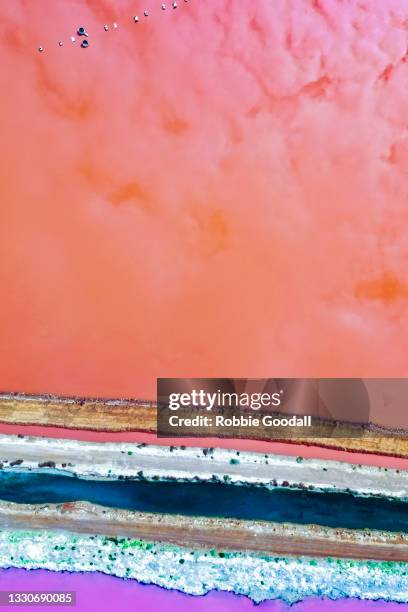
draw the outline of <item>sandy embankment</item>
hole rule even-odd
[[[236,551],[254,551],[277,555],[313,556],[398,561],[408,561],[408,537],[402,534],[326,528],[317,526],[301,526],[258,521],[249,521],[144,513],[104,508],[83,502],[38,506],[0,502],[0,528],[10,530],[54,530],[134,538],[157,542],[166,542],[186,547]]]
[[[82,398],[59,398],[51,396],[31,396],[8,394],[1,394],[0,399],[0,432],[23,433],[38,435],[50,435],[60,437],[77,437],[81,439],[93,439],[92,433],[103,434],[103,439],[115,441],[115,434],[122,434],[120,440],[138,441],[134,433],[155,435],[157,426],[157,409],[154,402],[147,402],[131,400],[101,400]],[[388,433],[384,430],[364,428],[360,429],[339,423],[334,437],[311,437],[285,440],[296,446],[306,445],[330,449],[334,451],[349,451],[355,453],[368,453],[404,459],[408,459],[408,437],[403,434]],[[240,439],[235,439],[230,446],[250,450],[257,450],[250,442],[259,442],[259,452],[273,452],[273,448],[267,446],[274,443],[268,438],[259,439],[263,432],[258,428],[247,428]],[[180,443],[188,445],[225,445],[223,439],[206,441],[197,438],[184,440]],[[181,439],[166,439],[161,442],[166,444],[179,444]],[[395,467],[408,468],[408,461],[401,463],[395,460]],[[368,459],[354,456],[355,462],[367,463]],[[67,430],[75,430],[75,434],[67,434]],[[319,450],[315,450],[315,456],[319,456]],[[296,454],[293,450],[288,454]],[[353,456],[348,458],[353,462]]]

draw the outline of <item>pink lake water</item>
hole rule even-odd
[[[79,612],[143,612],[148,610],[160,612],[164,611],[201,612],[209,610],[213,612],[289,612],[317,612],[323,610],[331,612],[402,612],[408,605],[379,601],[365,602],[355,599],[332,600],[316,598],[311,598],[291,606],[279,601],[270,601],[257,605],[247,598],[229,593],[211,592],[205,596],[196,597],[150,585],[143,585],[134,581],[125,581],[121,579],[101,574],[60,573],[44,570],[2,569],[0,573],[0,590],[15,591],[76,591],[76,607],[68,608]],[[49,612],[61,611],[61,606],[47,606]],[[19,610],[34,609],[28,606],[19,606]]]
[[[365,453],[344,451],[331,448],[303,444],[239,439],[215,438],[158,438],[155,434],[140,432],[101,432],[54,427],[13,425],[0,423],[0,434],[34,436],[67,439],[74,439],[93,442],[123,442],[168,445],[184,445],[194,447],[208,447],[229,448],[242,451],[277,454],[324,460],[340,461],[350,463],[385,467],[403,470],[408,470],[408,459],[406,458]]]

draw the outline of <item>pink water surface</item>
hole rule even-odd
[[[331,600],[314,598],[289,606],[279,601],[270,601],[257,605],[247,598],[228,593],[212,592],[204,596],[196,597],[150,585],[142,585],[134,581],[127,581],[101,574],[73,574],[65,572],[57,573],[41,570],[30,571],[19,569],[0,570],[0,590],[15,591],[76,591],[77,601],[75,608],[67,607],[78,612],[120,612],[171,611],[200,612],[210,610],[214,612],[228,612],[232,611],[243,612],[286,612],[290,610],[294,612],[316,612],[323,610],[330,612],[402,612],[406,605],[389,602],[364,602],[355,599]],[[46,608],[50,612],[61,611],[62,607],[50,606]],[[26,606],[19,606],[19,610],[32,609]]]
[[[259,377],[408,376],[407,174],[408,168],[407,114],[406,109],[408,9],[407,0],[222,0],[179,2],[177,10],[160,10],[161,1],[122,0],[0,1],[1,61],[0,131],[4,144],[0,152],[0,282],[6,295],[0,304],[0,389],[88,396],[155,398],[156,377]],[[91,33],[88,50],[69,40],[81,24]]]
[[[356,452],[351,452],[311,445],[301,444],[239,439],[215,438],[159,438],[153,433],[135,432],[101,432],[53,427],[13,425],[0,423],[0,434],[34,436],[67,439],[74,439],[93,442],[123,442],[168,445],[178,445],[182,444],[193,447],[208,447],[229,448],[242,451],[277,454],[325,460],[341,461],[348,463],[377,466],[404,470],[408,470],[408,459],[406,458]]]

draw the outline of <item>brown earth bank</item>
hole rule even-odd
[[[230,551],[249,551],[277,555],[330,557],[408,562],[408,537],[404,534],[392,534],[383,532],[325,528],[313,525],[300,525],[278,524],[272,522],[206,518],[137,512],[105,508],[84,502],[42,505],[29,505],[0,502],[0,528],[18,530],[23,529],[69,531],[75,533],[84,533],[117,537],[126,537],[158,542],[165,542],[189,548],[205,548]]]
[[[157,407],[154,403],[140,400],[112,400],[85,398],[64,398],[44,395],[32,396],[20,394],[0,394],[0,423],[15,425],[27,425],[104,432],[134,432],[157,433]],[[287,437],[281,436],[272,438],[264,429],[256,427],[234,428],[234,436],[229,435],[227,428],[221,432],[215,427],[211,432],[211,437],[229,437],[268,441],[282,441],[357,452],[372,453],[407,458],[408,454],[408,436],[406,430],[392,431],[379,427],[374,424],[360,425],[339,422],[333,423],[320,420],[317,429],[302,437]]]

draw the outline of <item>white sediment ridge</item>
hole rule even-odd
[[[286,487],[315,490],[345,492],[363,496],[378,496],[403,500],[408,500],[408,471],[394,469],[351,464],[335,461],[320,460],[222,449],[163,446],[129,443],[93,442],[35,437],[0,435],[0,466],[3,470],[56,471],[88,479],[116,479],[120,478],[156,480],[199,481],[220,481],[240,485],[253,485],[269,487]]]
[[[146,542],[134,539],[45,531],[16,531],[4,529],[0,533],[0,568],[17,567],[31,570],[40,568],[56,571],[85,572],[99,572],[179,591],[193,595],[202,595],[212,590],[228,591],[249,597],[257,603],[266,600],[279,599],[289,603],[294,603],[307,597],[327,597],[333,599],[352,597],[365,600],[408,601],[408,567],[407,563],[345,560],[330,558],[315,559],[307,557],[276,557],[253,553],[235,553],[210,550],[196,550],[169,544]]]

